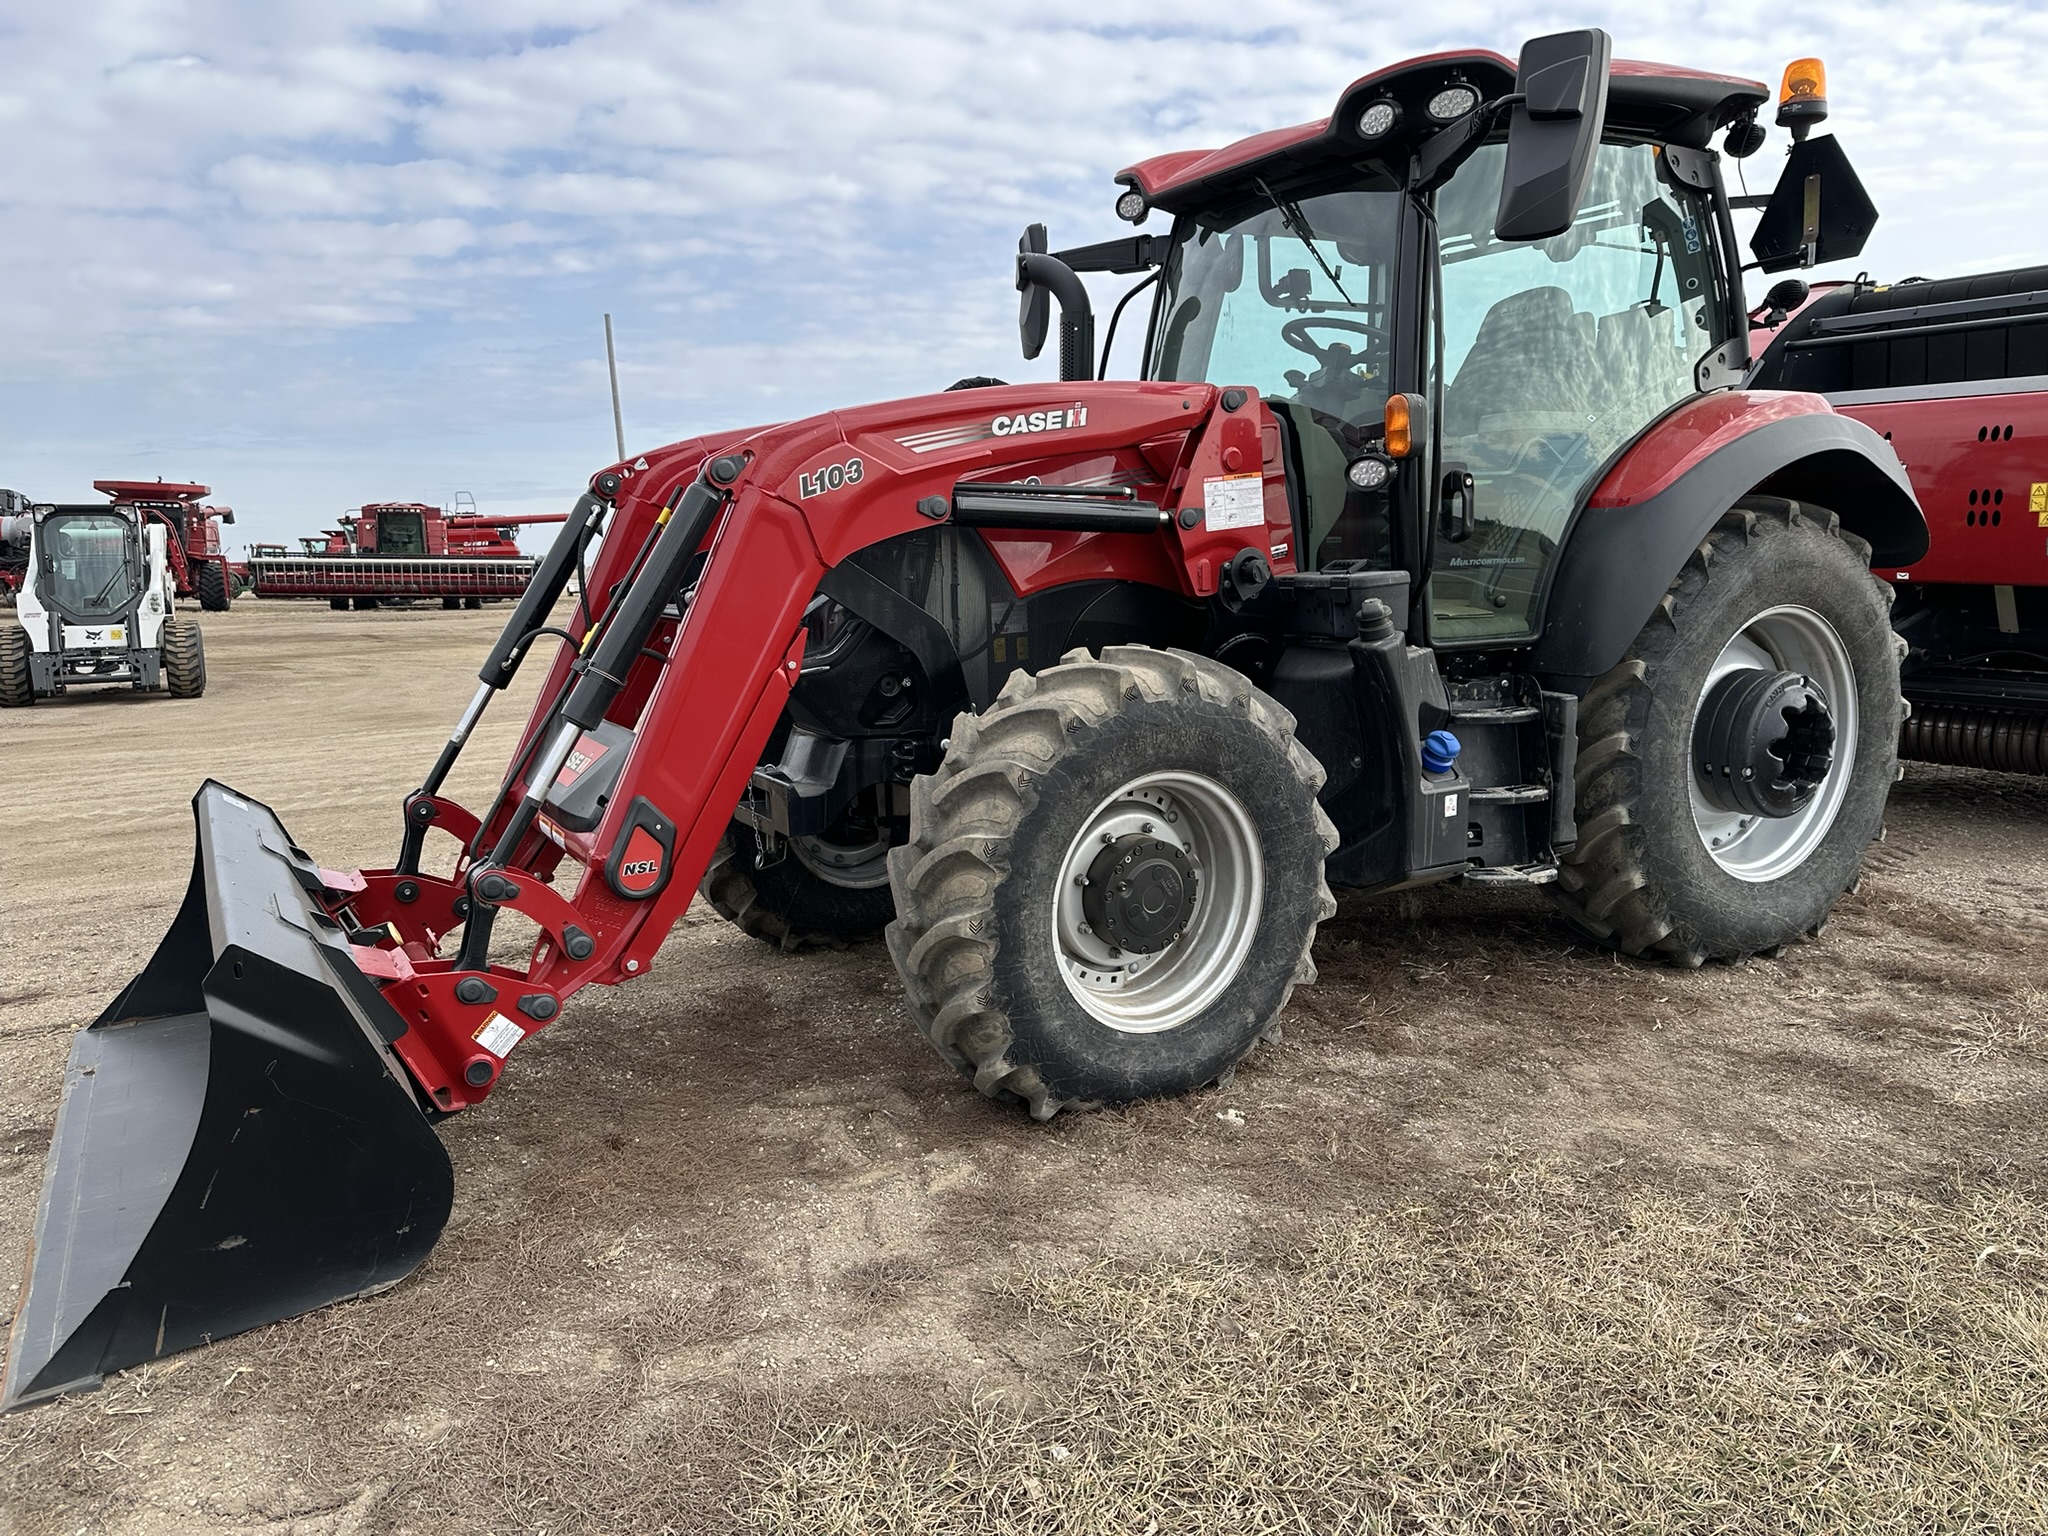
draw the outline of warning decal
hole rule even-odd
[[[525,1037],[521,1027],[502,1014],[494,1010],[481,1028],[474,1033],[473,1038],[484,1050],[501,1059],[509,1055],[510,1050]]]
[[[1263,526],[1265,519],[1262,475],[1245,474],[1205,479],[1203,485],[1206,523],[1210,529],[1221,530]]]
[[[2035,482],[2030,486],[2030,510],[2037,514],[2039,521],[2037,526],[2048,527],[2048,482]]]

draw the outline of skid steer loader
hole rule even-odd
[[[1168,227],[1055,254],[1034,227],[1016,262],[1027,356],[1060,316],[1058,383],[995,382],[677,444],[595,474],[482,668],[473,699],[403,810],[393,866],[337,872],[299,848],[273,811],[213,781],[196,794],[197,847],[187,898],[153,960],[75,1043],[1,1397],[10,1406],[95,1382],[102,1373],[397,1281],[422,1261],[449,1211],[452,1175],[433,1122],[484,1101],[519,1048],[583,986],[639,978],[700,886],[738,924],[781,945],[886,933],[916,1026],[979,1091],[1034,1113],[1185,1092],[1229,1074],[1313,973],[1310,949],[1335,885],[1381,890],[1433,881],[1546,886],[1590,937],[1682,965],[1771,951],[1818,927],[1857,874],[1893,779],[1902,697],[1886,592],[1866,568],[1919,558],[1926,526],[1889,445],[1815,395],[1748,392],[1743,277],[1716,151],[1754,152],[1767,88],[1740,78],[1613,60],[1602,32],[1400,63],[1349,85],[1326,121],[1126,170],[1116,211]],[[441,789],[484,709],[537,650],[548,676],[496,795],[466,809]],[[1099,381],[1085,272],[1131,272],[1152,295],[1141,378]],[[1797,214],[1833,185],[1795,153],[1779,186]],[[494,963],[490,941],[508,913],[538,930],[522,964]],[[453,840],[452,874],[430,873],[427,840]],[[1810,128],[1812,103],[1793,93],[1779,117]],[[579,596],[561,628],[549,620],[574,575]]]
[[[25,566],[12,620],[0,619],[0,707],[23,707],[81,685],[117,685],[140,691],[163,690],[175,699],[200,697],[206,684],[203,645],[199,623],[175,612],[176,582],[164,524],[118,502],[112,506],[35,506],[12,520],[24,530]]]

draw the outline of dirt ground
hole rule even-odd
[[[1196,1294],[1300,1295],[1289,1275],[1352,1276],[1309,1311],[1322,1317],[1380,1284],[1443,1300],[1600,1260],[1662,1287],[1752,1244],[1781,1288],[1827,1280],[1852,1251],[1873,1265],[1939,1229],[1990,1233],[1958,1263],[2005,1329],[1989,1360],[1943,1346],[1926,1367],[1952,1385],[2000,1361],[2022,1377],[1970,1433],[1995,1436],[2006,1485],[1933,1454],[1970,1415],[1958,1408],[1897,1466],[1918,1482],[1837,1525],[1779,1522],[1739,1492],[1628,1525],[1654,1529],[2039,1529],[2048,1401],[2048,1265],[2039,1256],[2048,1110],[2048,782],[1914,766],[1895,793],[1887,839],[1823,936],[1770,961],[1679,974],[1584,947],[1536,893],[1347,898],[1316,946],[1321,985],[1296,992],[1283,1042],[1262,1046],[1227,1090],[1041,1126],[979,1099],[913,1033],[881,947],[785,957],[694,907],[645,980],[580,996],[516,1057],[489,1104],[442,1127],[458,1172],[456,1213],[430,1262],[396,1289],[123,1375],[98,1393],[0,1420],[0,1532],[274,1533],[1012,1529],[1278,1530],[1278,1521],[1230,1514],[1229,1486],[1278,1487],[1272,1467],[1184,1467],[1140,1499],[1060,1481],[1062,1465],[1111,1466],[1075,1407],[1119,1369],[1112,1346],[1178,1318],[1130,1308]],[[204,621],[211,685],[202,701],[83,694],[0,716],[0,758],[14,805],[0,843],[0,1314],[11,1314],[70,1038],[142,964],[170,919],[190,870],[190,794],[209,774],[276,808],[299,842],[331,867],[389,862],[400,805],[460,710],[502,611],[353,614],[248,600]],[[1287,1529],[1582,1530],[1620,1528],[1623,1503],[1597,1478],[1507,1513],[1448,1499],[1413,1517],[1306,1520]],[[489,716],[450,788],[472,804],[499,771],[523,707]],[[1508,1332],[1641,1289],[1632,1281],[1532,1303]],[[1079,1424],[1034,1466],[999,1464],[1052,1421]],[[1903,1292],[1882,1277],[1835,1299],[1875,1318]],[[1549,1258],[1474,1268],[1482,1234]],[[1225,1398],[1266,1368],[1235,1344],[1197,1352],[1247,1372]],[[1849,1453],[1815,1460],[1814,1486],[1851,1487]],[[1857,1212],[1923,1213],[1874,1237]],[[1191,1375],[1166,1413],[1205,1413]],[[1472,1334],[1463,1358],[1486,1361],[1499,1339]],[[1757,1423],[1796,1417],[1767,1390]],[[1360,1244],[1402,1266],[1358,1270]],[[1623,1238],[1683,1229],[1686,1243]]]

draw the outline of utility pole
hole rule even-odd
[[[611,316],[607,311],[604,315],[604,327],[618,460],[623,461],[626,456],[626,449]]]

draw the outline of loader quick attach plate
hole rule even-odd
[[[315,898],[320,875],[269,809],[209,780],[193,800],[198,833],[193,874],[181,908],[148,966],[74,1042],[36,1218],[29,1270],[0,1382],[0,1411],[96,1384],[104,1374],[390,1285],[418,1267],[438,1237],[452,1202],[452,1165],[387,1042],[404,1034],[404,1021],[352,961],[346,939]]]

